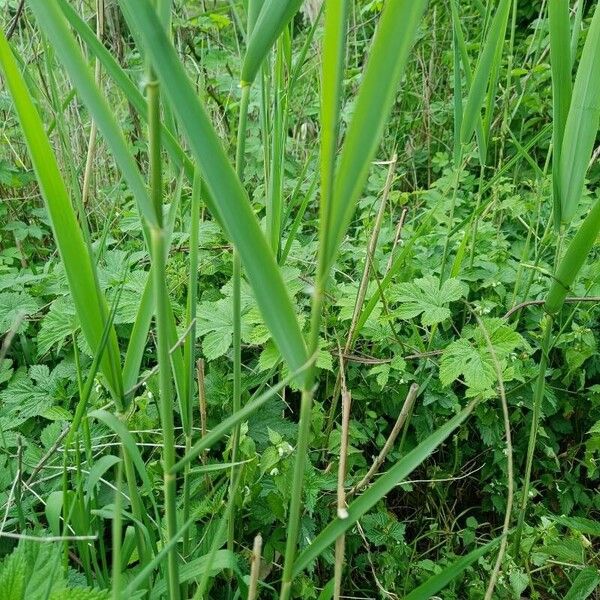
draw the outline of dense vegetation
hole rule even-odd
[[[600,598],[600,251],[600,148],[596,145],[600,108],[600,13],[594,0],[438,0],[253,0],[0,0],[0,336],[0,600],[140,598],[327,598],[560,599]]]

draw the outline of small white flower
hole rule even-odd
[[[269,474],[271,475],[269,476],[275,476],[279,474],[279,469],[275,467],[275,468],[272,469]]]
[[[153,396],[152,392],[148,391],[147,394],[148,399],[150,400],[154,397]]]

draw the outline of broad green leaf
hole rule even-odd
[[[247,48],[242,66],[241,77],[243,84],[252,84],[268,52],[284,29],[298,11],[304,0],[265,0],[250,34]]]
[[[108,454],[103,456],[96,460],[87,477],[84,488],[85,492],[89,497],[91,495],[96,485],[107,471],[115,465],[119,463],[121,459],[113,455]]]
[[[572,530],[577,531],[585,535],[600,537],[600,521],[598,521],[582,517],[553,516],[552,518],[555,522]]]
[[[600,582],[600,571],[595,568],[589,567],[581,570],[575,579],[570,589],[564,597],[564,600],[585,600],[590,597],[593,592],[598,589]]]
[[[409,53],[414,41],[427,1],[423,0],[396,0],[386,3],[383,9],[355,104],[355,108],[340,155],[331,200],[322,269],[322,273],[326,274],[334,260],[352,216],[354,209],[367,178],[372,160],[382,136],[385,125],[390,114]]]
[[[490,551],[500,542],[501,538],[496,539],[476,549],[465,556],[457,560],[437,574],[433,576],[424,583],[405,596],[403,600],[428,600],[445,587],[457,577],[468,567]]]
[[[600,118],[600,78],[598,74],[600,70],[600,10],[596,10],[589,28],[573,88],[571,103],[564,129],[564,135],[560,158],[559,178],[562,222],[568,225],[577,211],[583,190],[585,177],[596,139]]]
[[[389,299],[401,304],[393,313],[401,319],[412,319],[420,315],[423,326],[431,326],[442,322],[450,317],[451,312],[447,305],[466,296],[468,292],[468,286],[463,282],[454,278],[446,280],[440,289],[438,279],[431,275],[427,276],[409,283],[400,283],[391,290]]]
[[[341,535],[362,517],[369,510],[397,485],[403,481],[410,473],[425,461],[465,420],[473,410],[475,403],[473,402],[442,426],[396,463],[393,467],[376,479],[374,483],[360,496],[349,505],[347,517],[343,519],[337,518],[328,524],[325,528],[297,558],[293,569],[294,577],[298,575],[314,560],[319,556]]]
[[[131,16],[146,44],[147,50],[167,97],[187,136],[190,147],[200,167],[207,190],[206,200],[212,212],[219,216],[229,236],[238,250],[266,324],[292,371],[298,371],[307,361],[306,347],[293,307],[274,258],[253,212],[246,193],[225,153],[214,129],[154,11],[148,3],[140,4],[131,0],[120,0],[122,4],[131,8]]]
[[[86,340],[93,350],[97,348],[101,339],[108,312],[106,302],[98,286],[95,268],[87,249],[75,212],[59,170],[56,158],[45,133],[41,119],[34,105],[22,76],[18,69],[13,55],[3,33],[0,33],[0,63],[6,84],[11,94],[36,175],[49,215],[55,240],[64,265],[72,296]],[[108,350],[102,360],[102,371],[108,381],[111,390],[118,400],[122,397],[122,384],[119,362],[119,355],[116,334],[112,330]]]
[[[461,129],[461,140],[464,145],[470,141],[478,121],[481,117],[481,112],[488,89],[491,83],[491,75],[494,70],[495,63],[502,47],[506,33],[511,0],[500,0],[486,38],[477,63],[465,105]]]
[[[37,340],[37,346],[38,356],[43,356],[55,346],[57,350],[60,350],[65,340],[77,332],[79,328],[79,322],[77,318],[75,307],[68,297],[59,297],[52,302],[48,312],[42,321]]]
[[[149,496],[153,499],[153,489],[143,460],[132,435],[124,424],[120,419],[104,410],[97,410],[89,413],[89,418],[95,418],[101,421],[113,431],[118,437],[125,450],[133,463],[143,483],[144,489]]]
[[[572,86],[570,46],[570,33],[569,0],[555,0],[548,3],[549,26],[550,32],[550,52],[552,72],[553,110],[553,194],[555,227],[559,230],[561,221],[560,176],[560,159],[566,122],[571,102]]]
[[[495,384],[496,376],[494,366],[488,356],[478,348],[474,347],[468,340],[462,338],[452,343],[443,351],[439,374],[442,385],[447,386],[462,376],[467,386],[477,391],[489,390]]]
[[[28,326],[27,316],[28,317],[36,313],[40,308],[38,302],[29,294],[22,292],[2,292],[0,295],[0,335],[4,334],[13,329],[17,333],[24,333]]]

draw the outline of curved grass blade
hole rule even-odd
[[[264,319],[281,353],[289,364],[291,371],[297,371],[307,362],[307,353],[303,337],[288,293],[272,253],[253,212],[246,193],[225,153],[214,129],[155,13],[148,3],[139,3],[132,0],[120,0],[121,4],[131,7],[132,17],[145,44],[165,93],[187,137],[191,149],[200,166],[207,189],[206,200],[211,210],[224,226],[228,235],[238,250]]]
[[[481,111],[490,82],[490,77],[494,70],[494,63],[501,50],[507,27],[511,0],[501,0],[493,19],[474,73],[469,93],[466,100],[461,128],[461,140],[464,145],[470,141],[481,115]]]
[[[247,34],[249,35],[252,33],[264,4],[265,0],[248,0],[247,17]]]
[[[600,70],[600,10],[596,10],[589,28],[573,88],[571,103],[565,126],[563,142],[560,157],[559,178],[562,222],[567,225],[576,213],[582,194],[585,178],[598,130],[600,119],[600,78],[598,74]]]
[[[462,63],[466,88],[471,89],[473,76],[463,32],[457,4],[458,0],[451,0],[450,4],[453,27],[454,49],[456,54],[460,55],[460,60],[455,59],[455,67],[459,72],[455,74],[455,86],[461,84],[460,79],[460,69],[459,64]],[[463,112],[462,89],[455,89],[455,116],[460,110],[460,116],[455,121],[455,155],[462,154],[461,132],[463,116]],[[479,115],[476,123],[475,132],[478,146],[480,163],[484,165],[487,154],[487,141],[484,133],[481,115]]]
[[[123,135],[106,100],[99,91],[90,68],[84,60],[63,16],[55,3],[44,0],[30,0],[30,5],[40,26],[52,44],[80,97],[94,118],[100,132],[111,149],[113,155],[138,205],[140,212],[151,225],[156,226],[159,222],[159,218],[149,196],[144,182]]]
[[[376,480],[364,493],[350,504],[348,508],[348,517],[344,519],[336,518],[316,537],[310,545],[301,552],[294,565],[293,574],[297,576],[341,535],[358,520],[391,490],[408,476],[415,469],[421,464],[450,436],[452,432],[462,424],[472,411],[476,404],[475,400],[454,417],[438,429]]]
[[[204,451],[212,446],[238,424],[247,419],[300,374],[300,372],[291,374],[262,394],[255,399],[249,402],[241,409],[222,421],[204,437],[200,439],[182,459],[173,466],[172,473],[177,473]],[[308,361],[302,368],[303,372],[310,368],[312,361]]]
[[[560,311],[569,292],[579,272],[586,260],[600,232],[600,200],[596,200],[594,205],[580,226],[577,232],[569,244],[565,253],[559,264],[545,302],[545,310],[552,315]]]
[[[129,457],[130,457],[142,481],[144,489],[148,494],[154,505],[153,494],[153,489],[144,464],[143,460],[132,435],[122,421],[114,415],[104,410],[100,409],[89,413],[89,418],[95,418],[101,421],[113,431],[117,435]]]
[[[265,0],[249,38],[247,48],[242,66],[241,78],[243,86],[252,84],[267,54],[283,30],[298,11],[304,0]]]
[[[464,556],[454,562],[439,573],[431,577],[424,583],[405,596],[403,600],[428,600],[449,584],[453,580],[457,577],[468,567],[490,551],[503,539],[499,537]]]
[[[55,240],[65,269],[71,292],[83,333],[92,351],[96,353],[100,345],[108,315],[106,301],[98,286],[94,265],[88,251],[65,185],[60,173],[54,152],[44,131],[41,119],[32,101],[22,76],[18,69],[12,53],[4,36],[0,31],[0,63],[7,86],[11,94],[40,188],[50,219]],[[101,361],[101,369],[117,402],[122,402],[123,390],[119,361],[119,352],[115,331],[111,328],[106,352]]]
[[[560,175],[559,169],[561,153],[566,122],[571,102],[572,89],[570,41],[569,0],[556,0],[549,2],[548,7],[550,38],[550,50],[552,74],[553,109],[553,202],[555,229],[559,231],[561,222]]]
[[[333,261],[351,219],[355,205],[361,193],[369,172],[370,162],[375,154],[396,96],[398,86],[423,13],[427,4],[427,0],[398,0],[385,3],[356,102],[354,112],[339,159],[328,222],[326,247],[321,268],[321,273],[327,273]]]
[[[220,572],[227,571],[232,571],[242,577],[235,554],[230,551],[225,549],[215,551],[214,556],[207,555],[197,558],[184,565],[181,569],[180,576],[181,582],[202,578],[205,574],[208,568],[208,574],[212,576]],[[166,585],[164,581],[160,581],[152,590],[150,598],[153,600],[157,600],[165,595],[166,589]]]
[[[332,206],[332,193],[334,181],[339,132],[340,114],[342,99],[342,86],[345,63],[346,41],[348,11],[349,7],[347,2],[327,2],[325,9],[325,22],[323,46],[323,63],[321,83],[321,135],[320,158],[321,191],[320,204],[320,240],[323,244],[327,239],[328,223],[331,217],[330,213]]]
[[[132,580],[128,584],[124,592],[124,597],[131,597],[144,583],[150,576],[156,567],[164,563],[164,559],[173,546],[179,543],[180,538],[188,531],[190,527],[196,520],[198,515],[194,513],[190,518],[185,521],[175,536],[166,542],[160,550],[144,568],[140,570]],[[217,487],[210,492],[210,497],[213,497],[219,488]],[[184,581],[185,577],[180,571],[180,575]],[[184,566],[183,571],[186,571]]]
[[[93,55],[101,62],[104,69],[124,95],[127,100],[135,109],[140,117],[146,122],[148,112],[145,98],[111,54],[104,46],[93,32],[66,0],[57,0],[58,5],[69,23],[81,38]],[[161,129],[161,137],[166,150],[177,167],[183,169],[189,181],[193,182],[194,170],[193,163],[187,156],[171,132],[162,124]]]

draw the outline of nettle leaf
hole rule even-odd
[[[4,383],[10,380],[13,374],[13,369],[12,365],[13,363],[11,359],[3,359],[0,363],[0,384]]]
[[[412,282],[396,284],[391,291],[390,298],[401,305],[392,314],[402,319],[409,320],[421,315],[422,326],[430,326],[438,324],[449,318],[451,314],[448,304],[466,296],[468,292],[468,285],[455,278],[448,279],[440,288],[438,279],[431,275],[425,277]]]
[[[439,375],[442,386],[447,386],[462,377],[468,388],[467,396],[472,397],[478,395],[490,396],[494,393],[493,389],[497,381],[497,376],[493,358],[488,343],[482,330],[477,326],[466,326],[463,331],[461,338],[447,346],[442,355]],[[495,355],[500,365],[505,381],[513,379],[518,375],[518,370],[513,369],[508,360],[512,352],[520,348],[528,347],[524,338],[510,327],[501,319],[484,319],[482,322],[488,334]]]
[[[4,292],[0,294],[0,334],[8,333],[18,322],[19,324],[16,330],[17,333],[22,333],[27,329],[28,323],[26,318],[36,313],[39,309],[39,304],[33,297],[26,293],[10,292]]]
[[[405,526],[388,513],[377,513],[365,515],[360,521],[364,528],[365,535],[370,542],[377,546],[401,544],[404,540]]]
[[[196,314],[197,320],[196,333],[197,337],[204,336],[202,344],[202,349],[205,357],[209,360],[213,360],[226,354],[232,343],[233,317],[233,310],[231,298],[226,298],[213,302],[202,302],[198,305]],[[242,319],[242,338],[249,336],[248,326],[244,326],[244,322]]]
[[[47,314],[43,319],[37,340],[38,348],[38,357],[45,355],[56,346],[56,350],[59,351],[67,338],[69,338],[79,330],[79,323],[75,311],[75,307],[68,297],[60,297],[53,301]]]
[[[27,373],[24,369],[18,370],[5,389],[0,394],[0,416],[9,418],[9,428],[13,429],[30,418],[41,416],[50,420],[68,420],[72,415],[63,407],[69,399],[65,386],[75,381],[74,369],[73,365],[63,361],[52,371],[45,365],[33,365]]]
[[[128,324],[134,323],[138,314],[140,303],[146,284],[149,273],[139,270],[127,274],[127,278],[120,293],[119,301],[114,319],[115,325]],[[110,304],[112,304],[115,295],[121,286],[118,283],[107,297]]]
[[[447,386],[463,376],[465,383],[468,387],[482,391],[491,389],[495,382],[496,377],[493,365],[486,359],[485,354],[471,344],[468,340],[461,338],[448,346],[443,352],[440,367],[439,377],[443,386]]]

